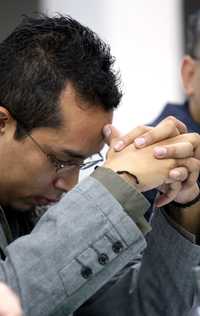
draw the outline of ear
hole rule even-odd
[[[197,64],[196,62],[191,56],[187,55],[183,58],[181,68],[181,75],[184,88],[187,95],[187,96],[191,97],[194,93],[194,81],[196,74],[197,68]]]
[[[12,117],[7,109],[1,106],[0,107],[0,134],[4,134],[6,129],[12,125],[14,126],[15,125],[15,121]]]

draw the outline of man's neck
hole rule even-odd
[[[189,101],[189,111],[193,120],[197,123],[200,124],[200,105],[198,105],[191,101]]]

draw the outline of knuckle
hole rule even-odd
[[[200,161],[195,159],[194,157],[195,163],[195,168],[199,173],[200,169]]]
[[[154,128],[149,127],[144,125],[141,125],[137,127],[137,133],[142,136],[142,137],[146,139],[147,142],[151,142],[154,138],[153,134],[154,136]]]
[[[192,154],[193,154],[194,151],[193,146],[191,143],[188,143],[188,145],[187,143],[188,149],[191,155]]]
[[[200,161],[194,158],[190,158],[189,161],[188,167],[192,173],[194,171],[199,171],[200,167]]]
[[[192,136],[191,137],[195,138],[193,139],[199,138],[199,134],[195,132],[190,133],[188,134]]]
[[[187,184],[189,187],[193,185],[196,181],[196,178],[193,173],[188,177],[187,182]]]
[[[172,158],[176,157],[177,153],[177,150],[175,146],[169,146],[171,145],[165,147],[167,150],[167,154],[166,152],[165,158]]]
[[[192,133],[192,135],[194,139],[195,142],[200,142],[200,135],[199,134],[195,132],[196,133]]]
[[[182,136],[185,137],[185,135],[187,140],[188,138],[188,140],[192,145],[192,146],[196,147],[195,146],[200,144],[200,135],[198,133],[194,132],[195,133],[190,133]]]
[[[169,127],[169,128],[173,134],[174,136],[179,135],[183,133],[186,133],[187,132],[187,128],[186,125],[173,116],[172,115],[167,117],[167,123]]]
[[[178,181],[174,182],[171,186],[173,190],[178,190],[180,187],[180,183],[181,182]]]
[[[167,127],[169,131],[170,134],[175,133],[173,132],[177,131],[177,128],[174,120],[170,118],[169,118],[167,122]],[[178,134],[177,132],[176,134]]]
[[[194,154],[194,150],[193,145],[189,142],[184,142],[186,143],[181,143],[180,146],[180,154],[186,156],[184,157],[193,156]]]
[[[130,132],[126,134],[122,137],[119,139],[122,140],[126,145],[132,143],[134,141],[135,137],[138,137],[143,134],[147,132],[148,131],[147,127],[143,125],[140,125],[138,126],[134,129],[130,131]]]
[[[185,123],[181,122],[180,123],[185,132],[189,131],[188,130],[188,129]]]
[[[168,121],[174,122],[173,123],[177,121],[177,120],[174,116],[170,115],[166,118]]]
[[[175,159],[168,159],[168,169],[173,169],[177,167],[177,163]]]
[[[138,125],[136,128],[137,131],[143,133],[141,132],[145,132],[149,129],[144,125]]]
[[[144,137],[146,141],[146,143],[151,144],[155,141],[156,137],[156,135],[153,130],[148,131],[150,132],[145,133]]]
[[[173,121],[170,117],[167,121],[168,127],[173,128],[175,127],[174,120]]]
[[[177,156],[178,152],[177,147],[173,145],[169,147],[167,151],[168,151],[168,155],[175,157]]]
[[[123,142],[126,146],[127,145],[131,142],[132,138],[131,135],[124,135],[124,136],[118,139],[118,143],[119,143]]]

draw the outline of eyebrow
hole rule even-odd
[[[103,142],[104,143],[102,147],[99,152],[93,153],[91,153],[87,155],[85,155],[78,151],[70,149],[63,149],[61,152],[65,155],[71,156],[73,158],[77,158],[85,160],[86,159],[91,156],[100,152],[104,146],[105,144],[105,134],[104,136],[103,131],[101,131],[101,139]]]

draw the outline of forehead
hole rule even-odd
[[[61,94],[60,99],[60,108],[63,121],[63,124],[61,128],[52,130],[49,129],[49,141],[55,150],[59,150],[59,148],[72,150],[77,151],[81,153],[85,156],[87,156],[100,151],[100,150],[104,144],[102,130],[105,124],[111,123],[113,114],[112,111],[106,111],[100,106],[96,104],[90,104],[82,100],[77,94],[75,90],[71,84],[68,84],[67,86]]]

